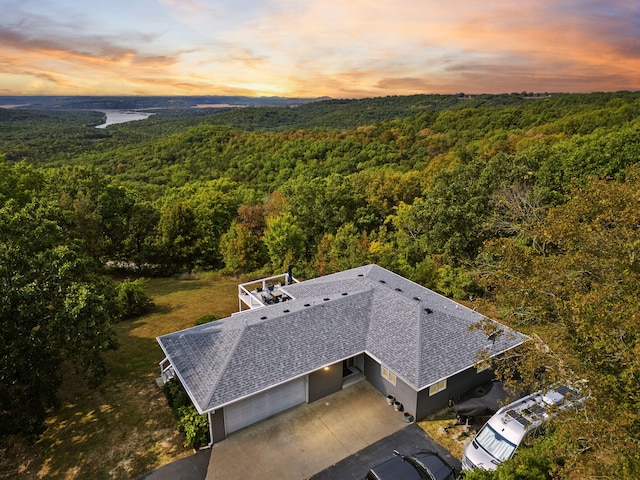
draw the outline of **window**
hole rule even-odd
[[[444,379],[435,384],[431,385],[429,388],[429,396],[435,395],[437,393],[446,389],[447,385],[447,381],[448,380]]]
[[[392,385],[396,386],[396,383],[397,379],[396,375],[389,371],[386,367],[382,366],[381,367],[381,376],[392,384]]]

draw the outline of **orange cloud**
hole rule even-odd
[[[0,90],[17,94],[16,85],[28,85],[19,92],[83,93],[108,94],[135,93],[163,94],[236,92],[304,96],[372,96],[421,93],[540,91],[572,91],[640,89],[640,46],[638,34],[640,12],[634,0],[589,1],[583,0],[492,1],[481,4],[467,0],[438,4],[421,0],[311,0],[299,3],[288,0],[196,0],[190,1],[158,0],[158,9],[131,20],[123,10],[120,22],[110,23],[95,16],[96,5],[79,13],[78,21],[43,9],[26,13],[38,3],[16,3],[0,21]],[[121,9],[142,9],[137,1],[127,8],[123,1]]]

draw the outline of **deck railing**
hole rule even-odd
[[[242,311],[242,304],[246,305],[251,309],[264,307],[268,304],[264,297],[269,298],[278,293],[281,287],[293,283],[299,283],[299,281],[287,273],[277,275],[245,283],[238,285],[239,310]]]
[[[168,358],[164,358],[159,364],[161,372],[161,379],[163,384],[165,384],[176,376],[173,367],[169,361]]]

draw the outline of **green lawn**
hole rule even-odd
[[[237,287],[238,279],[206,278],[198,280],[153,279],[147,284],[147,291],[157,305],[156,311],[143,317],[116,325],[121,348],[105,355],[110,373],[105,383],[95,390],[88,389],[73,373],[72,367],[65,375],[65,382],[60,393],[62,406],[52,413],[47,422],[47,430],[35,444],[30,445],[21,439],[0,439],[0,478],[124,479],[135,478],[162,465],[191,454],[192,450],[183,447],[181,438],[174,428],[175,420],[155,382],[159,374],[158,362],[165,358],[155,339],[157,336],[193,326],[196,319],[207,314],[225,317],[238,310]]]

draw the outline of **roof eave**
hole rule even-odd
[[[161,340],[161,337],[157,337],[156,339],[164,353],[167,359],[171,365],[175,374],[179,379],[181,384],[194,405],[199,414],[204,414],[211,410],[206,410],[202,408],[202,407],[189,387],[188,384],[178,369],[176,369],[171,357]]]
[[[433,382],[427,384],[416,390],[418,391],[422,391],[439,382],[452,377],[467,370],[475,365],[473,362],[472,364],[460,369],[457,371],[447,376],[440,378]],[[523,343],[530,338],[523,335],[524,339],[520,342],[514,345],[497,352],[496,352],[488,357],[490,359],[516,348],[523,344]]]
[[[264,392],[300,378],[345,360],[364,353],[368,353],[366,351],[362,351],[320,366],[314,369],[297,375],[280,382],[274,384],[270,386],[235,399],[212,406],[203,411],[197,410],[202,414],[208,413],[235,403],[245,399]]]

